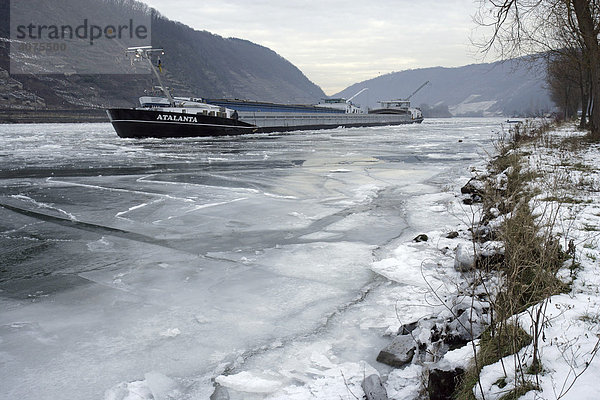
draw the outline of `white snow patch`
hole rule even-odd
[[[145,374],[145,379],[140,381],[128,382],[123,382],[106,391],[104,396],[104,400],[167,400],[176,398],[181,394],[175,381],[168,377],[158,372],[153,371]]]
[[[265,374],[247,371],[243,371],[233,375],[224,376],[224,375],[219,376],[214,380],[222,386],[241,392],[254,393],[272,393],[281,387],[282,383],[281,381],[274,379]]]
[[[389,375],[386,384],[386,390],[390,399],[417,399],[422,388],[423,371],[422,367],[416,364],[412,364],[402,369],[394,369]]]
[[[177,328],[170,328],[160,333],[160,336],[167,337],[171,338],[179,336],[181,333],[181,331]]]
[[[443,262],[444,254],[436,249],[434,249],[423,243],[403,243],[394,250],[392,257],[377,261],[372,264],[371,269],[375,272],[387,278],[396,282],[424,288],[428,287],[427,283],[434,286],[438,286],[438,268],[443,267]]]

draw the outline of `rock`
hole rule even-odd
[[[507,189],[508,182],[508,178],[507,174],[504,172],[502,173],[497,175],[496,178],[495,186],[496,190],[501,191],[506,191]]]
[[[481,203],[483,201],[481,196],[477,195],[471,195],[470,197],[463,199],[463,204],[468,205],[472,205],[477,203]]]
[[[504,245],[502,242],[494,241],[488,241],[482,245],[478,259],[475,266],[479,269],[489,270],[501,268],[504,264],[505,257],[504,256]]]
[[[487,321],[479,310],[470,307],[465,310],[454,320],[448,324],[449,332],[449,341],[454,345],[466,344],[467,342],[478,338],[485,329]]]
[[[463,347],[467,344],[469,343],[469,341],[464,339],[457,335],[449,334],[444,338],[444,342],[447,346],[448,347],[448,351],[459,349]]]
[[[459,233],[455,231],[451,231],[453,232],[449,232],[446,236],[446,238],[451,239],[457,238],[459,235]]]
[[[380,377],[376,374],[372,374],[364,379],[362,383],[362,387],[364,391],[367,400],[387,400],[388,398],[387,392],[381,381]]]
[[[228,390],[224,387],[219,384],[216,384],[216,387],[213,393],[210,397],[210,400],[229,400],[230,398]]]
[[[465,272],[470,271],[474,269],[476,264],[474,247],[472,243],[462,243],[457,246],[454,266],[455,270],[461,272]]]
[[[417,236],[412,240],[415,242],[424,242],[428,241],[429,238],[428,237],[426,234],[421,234]]]
[[[402,325],[399,330],[398,335],[407,335],[414,331],[415,329],[418,325],[418,321],[416,321],[411,323]]]
[[[484,183],[474,178],[471,178],[461,189],[461,193],[464,194],[468,194],[481,196],[484,192],[485,188]]]
[[[414,356],[416,347],[416,343],[410,335],[400,335],[393,339],[391,343],[382,350],[380,352],[377,358],[377,361],[397,368],[401,367],[411,362]]]
[[[478,226],[473,229],[471,229],[472,233],[474,239],[480,242],[483,242],[491,240],[495,235],[494,231],[487,225],[480,225],[482,226]]]
[[[494,217],[492,218],[498,218],[501,214],[500,210],[498,208],[492,207],[488,210],[488,211],[490,215]]]
[[[452,396],[464,372],[463,368],[456,368],[456,369],[447,371],[438,369],[431,370],[429,374],[428,385],[429,400],[449,400],[453,398]]]
[[[463,199],[463,204],[470,205],[477,203],[482,203],[483,195],[485,191],[485,186],[483,182],[472,177],[461,189],[461,193],[469,195],[471,197]]]
[[[501,241],[488,241],[484,243],[480,246],[481,256],[486,257],[492,257],[498,255],[504,255],[505,251],[505,244]]]

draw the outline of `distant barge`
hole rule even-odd
[[[410,107],[410,101],[404,100],[380,101],[381,108],[365,112],[346,99],[327,99],[317,105],[291,105],[240,100],[172,97],[162,82],[151,60],[152,53],[163,50],[149,47],[131,48],[127,51],[137,58],[147,60],[159,81],[164,97],[143,96],[139,98],[141,107],[129,109],[118,108],[106,110],[109,118],[118,135],[124,138],[135,138],[154,137],[158,138],[177,137],[191,137],[237,135],[255,133],[282,132],[302,130],[329,129],[340,127],[361,127],[409,124],[423,122],[421,110]]]

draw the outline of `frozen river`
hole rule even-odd
[[[338,373],[361,375],[373,367],[386,371],[375,360],[397,301],[410,300],[402,283],[392,282],[372,271],[372,264],[386,257],[399,244],[428,229],[452,229],[446,208],[458,184],[469,176],[469,165],[480,161],[501,121],[489,119],[426,120],[422,125],[345,129],[211,139],[119,140],[109,124],[0,125],[0,399],[209,399],[216,378],[229,389],[231,398],[336,398],[334,385],[347,386]]]

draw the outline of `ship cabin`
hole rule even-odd
[[[317,107],[332,108],[330,109],[343,110],[347,114],[359,114],[364,112],[359,107],[355,105],[350,101],[343,98],[328,98],[320,100],[322,101],[316,105]]]
[[[403,110],[408,110],[410,107],[410,101],[406,100],[388,100],[386,101],[379,101],[380,104],[382,109]]]

